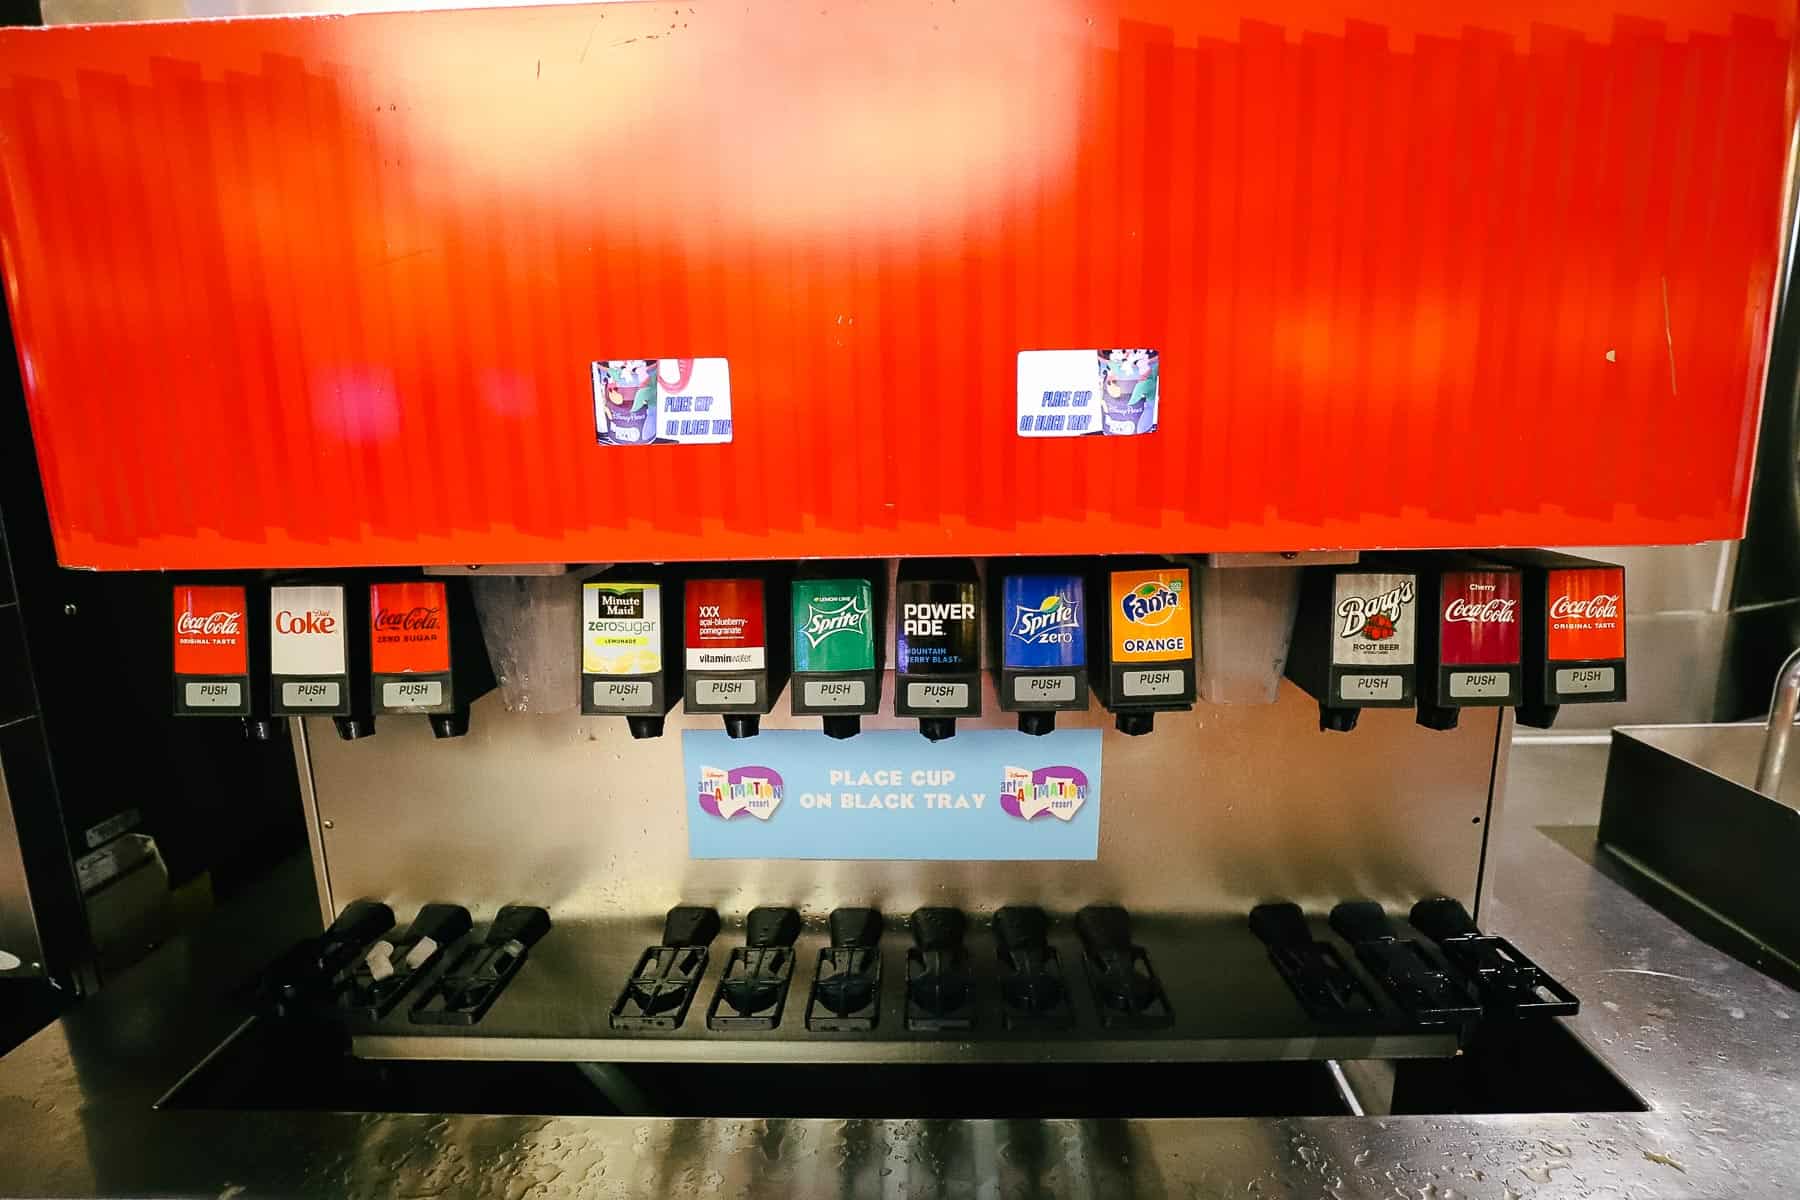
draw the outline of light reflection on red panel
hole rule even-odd
[[[1300,3],[1251,19],[1246,7],[1137,0],[928,6],[884,0],[848,7],[631,4],[0,32],[0,245],[59,552],[67,564],[114,568],[964,552],[983,553],[1690,541],[1740,532],[1775,268],[1793,15],[1788,6],[1645,2],[1623,17],[1608,4]],[[1023,441],[1013,435],[1013,365],[1019,349],[1117,345],[1162,349],[1163,428],[1150,438]],[[593,445],[590,359],[722,354],[731,360],[737,440],[729,446],[633,449]]]

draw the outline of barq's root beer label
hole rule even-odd
[[[1333,643],[1332,662],[1341,665],[1411,665],[1414,661],[1416,636],[1415,621],[1417,583],[1415,575],[1403,574],[1345,572],[1335,576],[1334,610],[1337,620],[1337,633]]]
[[[348,714],[348,678],[344,587],[328,586],[278,586],[270,589],[270,661],[273,710],[279,712]]]
[[[583,587],[582,669],[584,674],[637,676],[655,674],[663,669],[662,587],[655,583],[588,582]]]
[[[249,663],[246,592],[242,586],[178,585],[173,590],[174,673],[176,677],[175,711],[200,714],[243,715],[249,712]]]

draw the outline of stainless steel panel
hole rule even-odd
[[[1722,612],[1728,604],[1728,587],[1739,543],[1735,541],[1712,541],[1686,545],[1656,546],[1607,546],[1570,548],[1570,552],[1616,563],[1626,568],[1626,596],[1628,613]]]
[[[0,980],[43,976],[43,952],[30,895],[13,808],[14,798],[10,793],[4,769],[0,766]]]
[[[1576,1195],[1791,1197],[1800,1122],[1800,1054],[1794,993],[1693,938],[1593,866],[1591,849],[1606,755],[1602,746],[1528,745],[1515,751],[1490,924],[1508,934],[1587,1002],[1570,1026],[1607,1058],[1649,1105],[1649,1112],[1174,1120],[805,1120],[628,1118],[154,1109],[155,1099],[241,1023],[219,981],[241,978],[301,931],[309,887],[304,868],[218,916],[206,933],[174,943],[0,1062],[0,1124],[10,1144],[0,1163],[0,1192],[34,1194],[442,1195],[512,1197],[530,1194],[754,1196],[932,1195],[1455,1196],[1496,1200]]]
[[[469,737],[436,742],[423,720],[383,719],[376,738],[342,743],[324,718],[306,718],[298,762],[310,772],[312,830],[330,909],[362,896],[386,899],[404,914],[433,899],[467,903],[478,919],[513,900],[543,904],[560,923],[659,916],[676,903],[710,903],[729,916],[763,903],[789,903],[815,916],[837,905],[871,903],[896,913],[930,902],[986,911],[1006,903],[1037,903],[1056,912],[1113,900],[1142,914],[1241,915],[1260,900],[1286,896],[1317,912],[1346,897],[1376,898],[1402,909],[1429,892],[1474,903],[1501,715],[1470,709],[1456,732],[1418,728],[1410,711],[1368,711],[1352,735],[1320,733],[1315,703],[1285,683],[1278,703],[1267,706],[1200,706],[1191,714],[1164,714],[1150,737],[1123,738],[1098,707],[1065,722],[1105,728],[1103,803],[1098,861],[1044,863],[689,860],[679,730],[719,728],[719,718],[672,714],[664,738],[633,742],[618,719],[508,714],[492,694],[476,704]],[[1013,718],[997,710],[990,680],[981,727],[1011,728]],[[817,721],[780,712],[764,719],[765,728],[817,728]],[[865,728],[915,728],[917,723],[885,715],[865,718]]]
[[[1726,641],[1732,618],[1727,612],[1631,612],[1626,615],[1629,658],[1628,699],[1621,703],[1563,705],[1553,731],[1558,734],[1589,730],[1600,731],[1627,724],[1710,721],[1714,717]],[[1634,577],[1628,575],[1628,595]]]

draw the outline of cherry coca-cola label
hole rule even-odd
[[[375,584],[370,587],[371,669],[375,674],[440,673],[450,670],[449,624],[445,588],[442,582],[418,581]]]
[[[270,590],[271,650],[271,671],[277,675],[310,676],[343,675],[346,670],[344,590],[341,586],[277,586]]]
[[[244,587],[234,586],[200,585],[174,587],[174,669],[177,674],[211,676],[247,675],[248,671],[248,648],[245,633],[246,596]]]
[[[1440,659],[1445,665],[1506,665],[1518,663],[1521,655],[1520,601],[1522,586],[1520,573],[1510,569],[1446,571],[1441,578]]]
[[[1625,658],[1625,623],[1624,570],[1619,567],[1585,567],[1581,568],[1553,568],[1547,572],[1546,609],[1548,658],[1557,661],[1617,660]]]

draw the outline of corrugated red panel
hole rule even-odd
[[[0,32],[0,244],[60,557],[70,565],[123,568],[828,555],[1662,542],[1736,536],[1744,514],[1777,251],[1793,17],[1792,5],[1612,4],[1297,4],[1253,20],[1246,3],[1117,2],[654,3]],[[1015,435],[1016,352],[1116,345],[1161,349],[1162,428],[1146,437],[1024,440]],[[730,358],[736,441],[724,446],[596,446],[589,362],[656,355]]]

